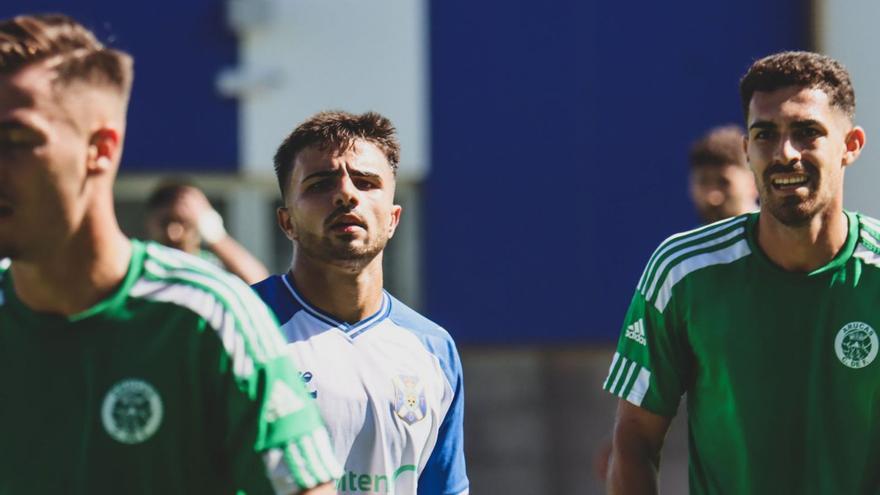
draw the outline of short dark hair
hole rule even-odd
[[[770,92],[789,86],[820,89],[828,95],[831,105],[841,109],[852,121],[855,113],[855,95],[849,73],[841,63],[830,57],[817,53],[801,51],[789,51],[770,55],[754,62],[740,82],[740,95],[744,116],[748,119],[749,104],[755,91]]]
[[[0,21],[0,74],[12,74],[31,64],[58,56],[61,60],[54,69],[58,75],[55,84],[67,84],[77,81],[106,85],[117,90],[125,98],[129,96],[133,75],[133,60],[127,53],[105,47],[92,32],[70,17],[62,14],[39,14],[35,15],[22,15]]]
[[[692,144],[689,154],[690,169],[713,166],[720,167],[727,165],[748,166],[743,146],[744,132],[740,126],[733,124],[729,124],[712,129]]]
[[[296,155],[304,149],[314,146],[321,150],[334,149],[345,149],[353,144],[355,140],[361,139],[376,145],[386,157],[395,176],[399,161],[400,147],[395,128],[389,119],[375,112],[369,112],[358,115],[340,111],[325,111],[314,115],[296,127],[284,140],[276,152],[274,158],[274,168],[282,196],[286,195],[286,188],[291,176]]]
[[[194,183],[186,179],[166,179],[159,183],[149,196],[146,203],[146,209],[148,213],[170,206],[175,203],[182,194],[188,189],[196,187]]]

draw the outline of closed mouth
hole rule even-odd
[[[363,221],[361,221],[359,217],[349,214],[344,214],[336,218],[329,223],[329,226],[331,229],[353,227],[359,227],[365,229],[366,227]]]

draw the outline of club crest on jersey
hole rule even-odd
[[[109,391],[104,398],[101,411],[101,417],[103,425],[110,437],[119,442],[126,444],[135,444],[143,442],[150,438],[158,429],[162,421],[163,409],[161,398],[155,388],[145,381],[138,379],[125,379],[115,384]]]
[[[856,369],[862,368],[870,364],[876,358],[880,344],[876,333],[872,327],[862,322],[850,322],[841,328],[837,334],[834,345],[837,357],[845,366]]]
[[[424,387],[417,376],[403,375],[399,375],[392,380],[394,385],[395,393],[394,411],[396,415],[406,423],[411,425],[421,420],[425,417],[427,410],[427,406]]]

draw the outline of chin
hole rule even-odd
[[[799,207],[793,207],[771,208],[770,213],[781,223],[789,227],[802,227],[808,224],[819,213],[805,206],[807,205],[802,205]]]

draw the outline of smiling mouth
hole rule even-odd
[[[782,191],[791,191],[806,185],[810,183],[810,177],[806,174],[790,174],[780,177],[773,177],[770,182],[774,189]]]

